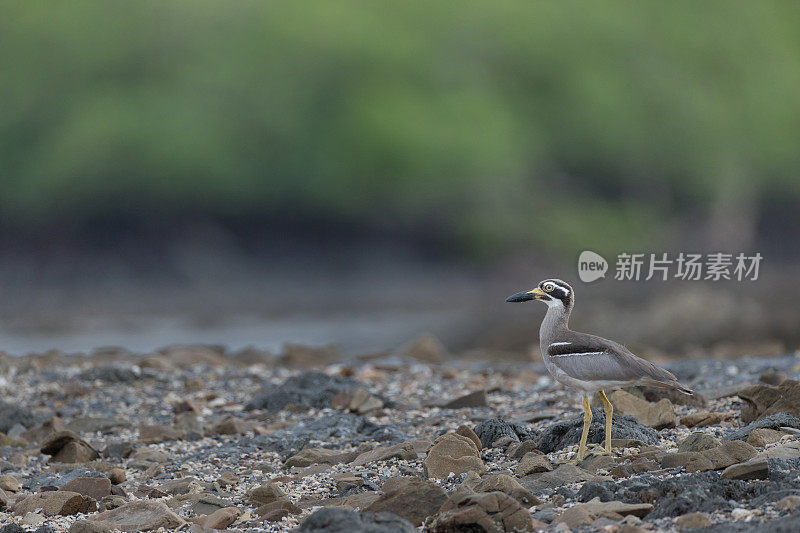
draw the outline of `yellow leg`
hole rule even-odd
[[[586,451],[586,444],[589,428],[592,418],[591,408],[587,397],[584,393],[583,397],[584,419],[584,424],[579,447],[577,459],[579,462],[585,457]]]
[[[611,439],[613,410],[613,406],[606,396],[602,389],[599,393],[602,401],[603,401],[605,409],[605,434],[606,438],[605,445],[605,449],[606,453],[611,453]]]

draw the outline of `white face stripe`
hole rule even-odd
[[[561,357],[584,356],[592,356],[601,355],[605,353],[607,353],[603,351],[599,351],[601,352],[591,352],[573,353],[553,355],[549,357]]]
[[[549,280],[548,280],[541,283],[540,286],[543,286],[547,284],[552,284],[560,289],[564,291],[565,295],[568,296],[570,295],[570,289],[566,287],[555,281]]]

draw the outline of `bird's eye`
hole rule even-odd
[[[546,292],[551,292],[555,287],[553,283],[545,283],[543,287]]]

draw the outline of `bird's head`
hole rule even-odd
[[[507,302],[521,302],[533,300],[541,300],[550,307],[555,307],[562,306],[566,309],[570,309],[574,302],[574,291],[571,286],[562,280],[558,279],[547,279],[540,282],[537,287],[531,290],[516,293],[506,299]]]

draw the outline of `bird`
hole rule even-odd
[[[605,454],[611,454],[611,433],[613,408],[604,391],[635,385],[646,385],[675,390],[687,395],[693,395],[693,391],[680,383],[672,373],[635,355],[621,344],[595,335],[574,331],[569,328],[569,319],[575,303],[575,290],[563,280],[553,278],[541,281],[535,289],[515,293],[507,298],[506,302],[542,301],[549,307],[541,324],[539,338],[543,361],[551,376],[560,383],[581,393],[584,412],[584,423],[578,451],[577,460],[582,462],[587,452],[586,442],[592,415],[587,394],[599,393],[605,409]]]

